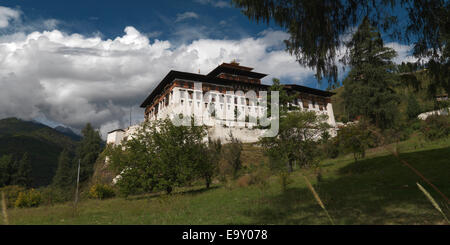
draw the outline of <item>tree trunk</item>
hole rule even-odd
[[[293,172],[293,165],[292,160],[289,160],[287,165],[288,171],[289,173]]]
[[[210,187],[211,181],[211,177],[207,176],[205,178],[206,184],[206,188],[209,189]]]

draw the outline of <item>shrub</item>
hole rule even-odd
[[[250,184],[252,185],[256,185],[261,188],[262,188],[266,187],[267,181],[267,180],[270,176],[270,171],[269,169],[262,166],[259,166],[257,169],[250,174],[251,179],[250,180]]]
[[[290,174],[288,172],[282,171],[281,173],[280,171],[279,178],[280,184],[282,188],[282,190],[284,193],[287,189],[288,185],[292,183],[292,179],[290,178]]]
[[[336,137],[332,139],[330,139],[323,143],[322,146],[323,153],[326,158],[329,158],[334,159],[338,157],[340,152],[339,146],[339,142]]]
[[[420,130],[422,125],[422,121],[419,119],[417,119],[413,121],[410,126],[412,130],[416,131]]]
[[[341,146],[344,153],[353,153],[355,162],[359,159],[364,158],[365,156],[366,149],[370,147],[375,147],[380,144],[379,140],[375,133],[378,130],[364,121],[358,122],[360,123],[345,126],[339,130],[338,135],[339,145]]]
[[[115,193],[113,188],[105,184],[96,184],[92,186],[89,191],[89,198],[101,199],[105,199],[110,198],[115,196]]]
[[[247,172],[247,173],[240,177],[236,180],[236,185],[240,187],[244,187],[252,185],[256,185],[260,188],[264,188],[266,186],[267,180],[271,175],[270,169],[266,168],[263,163],[258,164],[260,165],[250,165],[250,166],[246,168]]]
[[[16,201],[18,197],[20,192],[24,192],[26,190],[24,187],[13,185],[15,186],[6,186],[2,188],[0,188],[0,193],[3,192],[5,193],[6,203],[7,203],[7,207],[10,208],[15,206],[15,201]]]
[[[224,152],[223,156],[228,165],[231,166],[232,174],[233,178],[236,179],[242,167],[241,154],[243,149],[243,145],[241,141],[236,138],[231,134],[230,133],[231,142],[223,147]]]
[[[447,137],[450,135],[450,116],[449,116],[430,115],[422,124],[422,131],[426,139],[430,140],[434,140]]]
[[[251,183],[251,178],[250,174],[246,174],[238,178],[236,182],[239,187],[246,187],[250,185]]]
[[[72,189],[64,189],[52,186],[48,186],[48,187],[43,188],[40,190],[41,194],[42,202],[43,203],[47,205],[52,205],[58,203],[63,203],[68,201],[74,198],[74,193]]]
[[[22,208],[37,207],[40,205],[42,197],[40,192],[34,189],[30,189],[30,190],[19,192],[19,194],[15,203],[15,207]]]

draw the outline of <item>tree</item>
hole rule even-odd
[[[28,156],[28,153],[24,153],[22,157],[18,162],[14,173],[12,179],[12,184],[26,187],[30,187],[32,182],[31,175],[32,168],[30,160]]]
[[[400,101],[398,96],[393,89],[394,82],[394,76],[392,72],[395,68],[391,60],[396,56],[396,52],[390,48],[384,47],[383,41],[380,34],[369,22],[366,17],[347,45],[351,48],[350,53],[344,58],[351,67],[348,77],[344,80],[344,89],[343,96],[345,103],[345,107],[351,117],[363,116],[381,128],[387,128],[392,125],[397,114],[397,107]]]
[[[94,171],[94,164],[102,150],[102,140],[99,132],[93,129],[90,123],[87,123],[85,127],[83,128],[82,133],[83,136],[77,148],[77,152],[76,157],[74,160],[77,164],[80,158],[80,182],[86,181],[90,177],[91,177]]]
[[[228,165],[231,166],[231,174],[235,180],[238,177],[239,171],[242,167],[241,155],[242,151],[243,148],[242,143],[239,139],[235,138],[230,132],[230,141],[228,144],[224,145],[223,154],[225,160]]]
[[[278,104],[279,110],[279,114],[280,116],[285,115],[290,111],[288,110],[295,110],[299,108],[294,107],[290,107],[289,104],[293,102],[297,95],[298,94],[294,93],[289,94],[282,84],[281,84],[279,79],[277,78],[273,78],[272,80],[272,84],[269,88],[267,112],[268,112],[268,117],[271,117],[270,113],[271,111],[271,93],[272,91],[276,91],[278,92],[279,100]]]
[[[437,0],[431,1],[416,0],[409,9],[409,16],[412,23],[416,23],[408,26],[408,31],[417,35],[417,40],[414,46],[414,55],[420,58],[429,59],[426,63],[428,73],[433,78],[427,89],[430,95],[436,95],[439,89],[443,89],[450,94],[450,6],[450,1],[441,1]]]
[[[68,149],[64,149],[60,154],[58,160],[58,166],[55,175],[53,179],[52,185],[58,188],[65,189],[66,189],[72,186],[74,180],[75,174],[74,168],[72,166],[72,160],[70,157]]]
[[[329,126],[326,122],[326,115],[318,115],[314,112],[291,111],[284,116],[280,117],[280,127],[278,137],[269,137],[261,138],[260,142],[266,153],[269,157],[272,170],[284,172],[282,171],[292,172],[294,163],[295,162],[302,166],[313,166],[320,155],[317,147],[319,143],[320,136],[326,132]]]
[[[216,173],[222,155],[221,153],[222,149],[222,145],[220,139],[214,140],[208,137],[208,143],[205,145],[200,145],[203,152],[197,161],[198,165],[194,168],[198,171],[198,176],[205,179],[206,188],[209,188],[212,182],[212,179]]]
[[[416,96],[410,95],[408,96],[407,107],[407,113],[408,119],[415,119],[421,113],[421,109],[420,105],[415,97]]]
[[[190,182],[196,178],[201,174],[208,180],[210,172],[206,170],[201,172],[198,168],[203,167],[208,163],[204,161],[205,145],[204,139],[206,135],[206,128],[203,126],[193,126],[193,120],[191,126],[175,126],[170,119],[153,122],[147,122],[143,124],[141,129],[130,139],[121,146],[117,147],[108,146],[109,148],[107,154],[110,158],[112,169],[121,176],[117,184],[122,193],[126,195],[142,192],[148,192],[154,189],[164,190],[168,193],[172,192],[173,188]]]
[[[289,94],[280,83],[279,79],[273,78],[273,84],[268,91],[279,91],[279,119],[280,125],[277,137],[269,137],[261,138],[260,142],[264,149],[270,160],[272,169],[278,171],[292,171],[294,162],[298,162],[304,166],[311,165],[317,156],[317,151],[318,139],[324,134],[330,126],[326,123],[327,115],[318,115],[313,112],[301,112],[299,107],[294,107],[289,105],[298,97],[295,93]]]
[[[0,157],[0,187],[6,186],[10,184],[11,178],[11,174],[12,170],[13,160],[11,155],[4,155]]]
[[[366,150],[373,141],[375,137],[372,133],[370,127],[364,120],[355,124],[345,126],[339,130],[338,135],[338,140],[340,145],[345,153],[353,153],[354,159],[356,163],[358,159],[364,158]]]
[[[154,147],[149,149],[154,155],[154,168],[157,173],[158,184],[159,188],[165,189],[170,194],[174,186],[179,186],[189,182],[195,178],[198,172],[195,168],[197,165],[203,145],[203,140],[206,135],[206,128],[203,126],[193,126],[193,120],[191,126],[176,126],[168,119],[158,125],[158,129],[155,124],[152,130],[152,139]]]
[[[316,76],[319,81],[324,77],[330,82],[337,83],[338,70],[337,65],[338,50],[342,47],[345,37],[353,27],[361,23],[362,17],[367,16],[373,25],[386,32],[395,40],[406,41],[414,40],[415,55],[419,57],[433,57],[430,65],[437,68],[432,72],[445,80],[434,80],[438,85],[446,85],[450,91],[449,80],[448,57],[450,34],[450,2],[439,0],[385,0],[377,1],[355,0],[286,0],[282,1],[272,0],[232,0],[233,5],[241,9],[243,14],[253,21],[269,23],[271,21],[286,30],[290,36],[285,42],[288,51],[295,56],[300,64],[316,69]],[[402,9],[408,13],[406,19],[403,15],[398,9]],[[398,23],[400,18],[403,23]]]

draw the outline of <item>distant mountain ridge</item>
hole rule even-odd
[[[0,119],[0,156],[10,154],[16,157],[20,157],[26,152],[28,153],[32,164],[32,171],[33,187],[41,186],[50,184],[56,170],[58,158],[61,151],[65,148],[74,153],[78,141],[82,137],[75,135],[71,135],[69,131],[62,132],[37,122],[27,121],[15,118]]]
[[[71,130],[70,128],[62,126],[58,126],[54,128],[56,131],[60,132],[69,137],[77,141],[81,140],[82,137]]]

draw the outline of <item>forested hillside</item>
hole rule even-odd
[[[430,87],[430,82],[432,78],[427,74],[426,69],[415,68],[411,68],[412,63],[398,65],[395,78],[396,82],[394,90],[400,97],[400,101],[399,110],[403,116],[407,115],[406,111],[408,110],[408,102],[411,104],[412,99],[414,104],[416,101],[419,107],[417,109],[420,113],[437,109],[438,105],[437,104],[432,92],[433,87]],[[344,100],[342,95],[344,91],[344,86],[330,90],[336,94],[332,98],[333,109],[336,121],[344,122],[348,121],[348,116],[344,104]],[[444,89],[440,88],[436,88],[435,94],[445,94]],[[344,85],[346,81],[344,80]]]
[[[24,153],[28,153],[28,157],[30,158],[32,167],[31,175],[32,181],[32,186],[41,186],[50,184],[53,176],[56,170],[58,157],[61,151],[66,148],[70,151],[74,151],[77,142],[70,137],[54,129],[39,123],[21,120],[16,118],[8,118],[0,120],[0,156],[7,155],[12,155],[13,158],[20,158]]]

